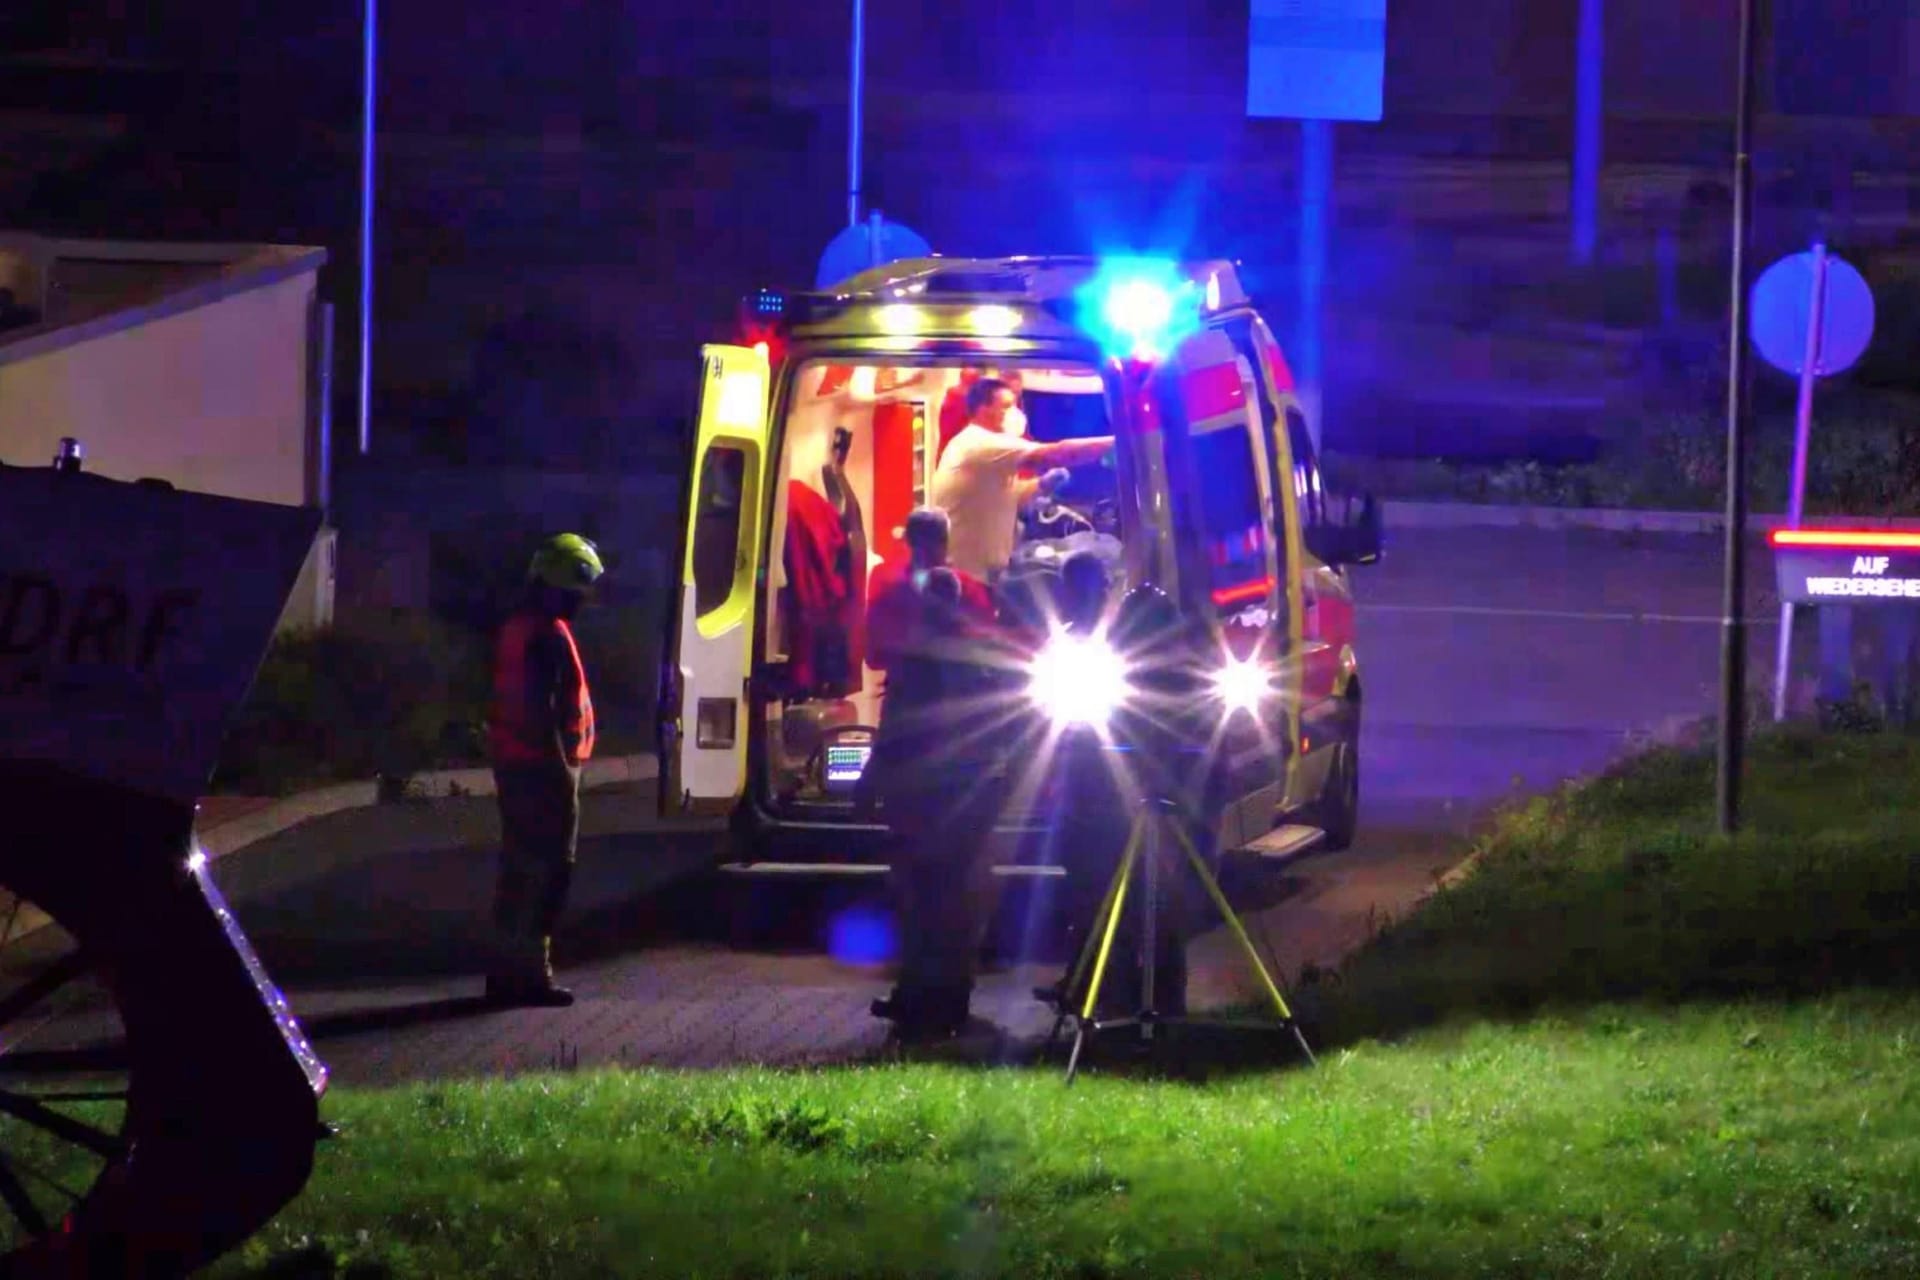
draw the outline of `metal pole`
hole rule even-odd
[[[1746,441],[1751,413],[1749,378],[1750,323],[1746,259],[1751,230],[1753,187],[1751,162],[1757,33],[1754,0],[1740,0],[1738,78],[1736,107],[1731,290],[1731,346],[1728,380],[1726,439],[1725,564],[1722,629],[1722,678],[1716,796],[1720,831],[1732,835],[1739,826],[1740,779],[1745,731],[1745,633]]]
[[[1301,187],[1299,245],[1299,297],[1300,313],[1296,372],[1299,378],[1310,436],[1318,449],[1323,438],[1322,324],[1323,318],[1322,299],[1328,249],[1328,228],[1334,145],[1331,121],[1309,119],[1301,121]]]
[[[861,219],[861,154],[864,45],[864,0],[853,0],[852,13],[848,160],[849,166],[848,211],[848,227],[859,226]]]
[[[1813,248],[1813,280],[1809,301],[1808,328],[1798,386],[1795,439],[1787,516],[1788,527],[1798,528],[1802,520],[1814,393],[1821,350],[1828,257],[1825,243],[1816,242]],[[1791,658],[1792,625],[1795,611],[1792,601],[1781,601],[1772,719],[1777,723],[1785,719],[1788,674]]]
[[[364,0],[363,37],[363,84],[361,154],[359,333],[360,355],[357,373],[359,451],[364,456],[370,450],[370,405],[372,338],[373,259],[372,238],[373,232],[377,0]]]
[[[1591,264],[1595,256],[1598,228],[1598,184],[1603,145],[1604,0],[1580,0],[1576,58],[1575,128],[1570,201],[1573,257],[1581,265]]]
[[[333,435],[333,376],[335,313],[332,303],[322,303],[317,306],[315,347],[312,372],[314,388],[318,458],[316,496],[323,515],[323,524],[330,524],[332,511]]]

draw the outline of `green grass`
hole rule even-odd
[[[1340,1038],[1388,1033],[1451,1016],[1518,1016],[1557,1001],[1668,1000],[1810,995],[1858,984],[1913,988],[1920,971],[1920,739],[1892,734],[1828,735],[1794,732],[1763,736],[1753,746],[1740,839],[1730,843],[1714,831],[1712,758],[1701,751],[1657,750],[1600,779],[1533,800],[1511,811],[1480,849],[1476,873],[1430,899],[1416,915],[1386,932],[1304,996],[1322,1035]]]
[[[1519,810],[1484,844],[1477,873],[1374,940],[1339,974],[1299,992],[1320,1036],[1321,1066],[1223,1074],[1201,1084],[1094,1075],[1068,1091],[1053,1070],[899,1066],[804,1072],[601,1072],[376,1092],[338,1091],[327,1106],[345,1136],[324,1148],[310,1190],[218,1274],[461,1276],[1661,1276],[1912,1275],[1920,1272],[1920,1000],[1912,992],[1916,879],[1906,836],[1920,796],[1920,745],[1904,739],[1783,737],[1758,743],[1750,798],[1754,835],[1729,845],[1711,835],[1708,760],[1671,752]]]

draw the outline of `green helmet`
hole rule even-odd
[[[573,533],[565,533],[550,538],[535,553],[528,569],[528,579],[557,589],[584,592],[590,589],[605,572],[595,544],[585,538]]]

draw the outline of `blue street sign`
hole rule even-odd
[[[1751,299],[1753,342],[1764,360],[1788,374],[1799,375],[1805,358],[1815,267],[1813,253],[1801,252],[1776,261],[1754,284]],[[1826,258],[1826,283],[1816,376],[1831,376],[1850,368],[1868,348],[1874,329],[1875,309],[1871,288],[1855,268],[1830,252]]]
[[[819,261],[815,287],[824,289],[874,266],[905,259],[928,256],[931,252],[930,244],[917,233],[902,225],[887,222],[877,216],[872,219],[847,227],[830,242]],[[877,254],[874,247],[876,232],[878,240]]]
[[[1386,0],[1251,0],[1247,112],[1250,117],[1377,122],[1382,119],[1386,37]]]

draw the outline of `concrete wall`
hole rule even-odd
[[[73,436],[85,445],[89,469],[117,478],[160,477],[182,488],[285,504],[300,504],[309,498],[308,326],[316,279],[310,272],[260,289],[234,294],[201,307],[0,364],[0,458],[23,466],[50,462],[62,437]]]
[[[318,262],[312,268],[251,288],[242,283],[210,289],[200,305],[169,304],[167,297],[69,326],[24,332],[16,343],[0,347],[0,462],[43,466],[52,460],[63,436],[82,442],[88,469],[117,479],[157,477],[189,490],[290,505],[316,502],[319,464],[311,388],[311,332]],[[334,554],[330,532],[318,540],[283,614],[282,627],[317,626],[331,619]]]

